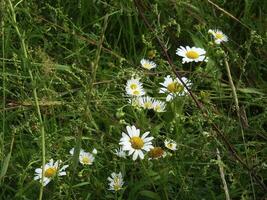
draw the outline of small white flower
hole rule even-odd
[[[142,96],[146,93],[145,92],[144,90],[141,82],[138,81],[141,79],[137,78],[138,79],[131,78],[131,79],[127,81],[126,86],[126,94],[134,97]]]
[[[182,62],[183,63],[193,62],[208,61],[204,59],[207,57],[205,56],[206,52],[204,49],[196,47],[192,47],[186,46],[187,47],[180,46],[178,49],[177,47],[176,54],[179,56],[183,57]]]
[[[95,149],[93,150],[93,154],[92,154],[83,150],[84,149],[80,149],[79,158],[79,162],[83,165],[92,165],[94,161],[95,157],[92,155],[95,154],[97,154],[97,150]],[[73,155],[74,153],[74,148],[73,148],[70,150],[70,154]]]
[[[152,148],[153,148],[152,143],[153,137],[146,137],[148,136],[150,132],[145,132],[140,138],[140,131],[138,128],[137,130],[135,126],[128,126],[126,127],[127,131],[127,134],[123,132],[122,133],[122,137],[119,144],[123,146],[122,147],[123,151],[128,151],[128,155],[132,155],[133,153],[133,160],[135,160],[139,157],[141,158],[139,159],[144,159],[144,153],[143,151],[147,152],[148,151]]]
[[[153,100],[153,98],[148,96],[143,96],[145,97],[139,97],[138,100],[139,101],[139,105],[145,109],[153,109],[154,98]]]
[[[147,59],[142,59],[140,63],[141,63],[142,67],[149,70],[153,68],[156,68],[156,64],[152,61],[146,60]]]
[[[38,180],[39,179],[41,184],[44,186],[45,186],[52,180],[54,176],[59,175],[57,176],[62,176],[66,175],[65,169],[70,165],[66,165],[62,166],[63,167],[59,169],[59,165],[63,162],[60,160],[59,160],[54,163],[53,159],[52,159],[48,162],[50,163],[45,164],[44,168],[44,172],[43,183],[42,180],[42,174],[43,172],[42,167],[40,168],[35,169],[35,175],[34,180]]]
[[[108,177],[109,185],[108,191],[109,190],[111,190],[116,191],[121,190],[124,183],[123,178],[121,172],[117,173],[113,172],[111,175],[111,177]]]
[[[153,104],[153,108],[155,112],[165,112],[166,105],[165,102],[158,100],[154,100]]]
[[[84,151],[82,152],[80,152],[79,159],[80,163],[83,165],[92,165],[94,161],[95,158],[94,157],[92,154]]]
[[[187,94],[188,92],[188,90],[186,89],[178,78],[174,79],[173,80],[169,74],[168,76],[164,78],[164,82],[163,83],[159,83],[164,87],[160,88],[159,94],[160,93],[167,93],[166,101],[170,101],[171,100],[176,96],[183,96]],[[191,83],[187,78],[183,77],[182,76],[182,80],[186,85],[190,90],[191,84]]]
[[[217,29],[212,30],[211,28],[208,32],[208,33],[212,34],[213,37],[216,44],[220,44],[222,42],[226,42],[228,41],[228,37],[221,31]]]
[[[173,151],[176,151],[177,150],[176,146],[177,148],[177,143],[174,141],[170,139],[166,139],[164,142],[166,148],[167,148]]]
[[[117,149],[115,149],[114,154],[118,156],[118,157],[125,158],[126,158],[126,152],[124,151],[123,150],[121,147]]]

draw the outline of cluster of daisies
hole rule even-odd
[[[152,97],[146,95],[146,91],[143,87],[143,83],[141,82],[139,77],[133,77],[127,81],[125,91],[126,89],[126,95],[130,97],[129,101],[133,106],[142,108],[147,109],[152,109],[157,112],[164,112],[167,104],[163,101],[157,100]],[[188,89],[191,89],[192,82],[185,77],[181,77],[181,79],[173,78],[169,75],[164,78],[164,82],[160,83],[161,87],[158,93],[166,94],[166,102],[169,102],[177,96],[184,96],[188,93]],[[182,63],[197,62],[207,62],[209,57],[206,57],[206,51],[202,48],[185,46],[185,47],[181,46],[176,50],[176,54],[182,58]],[[227,42],[228,38],[223,32],[217,29],[213,30],[210,29],[208,32],[212,35],[216,44],[220,44],[222,42]],[[150,60],[143,59],[139,62],[144,69],[149,70],[153,69],[157,67],[156,63]]]
[[[119,157],[124,158],[128,156],[132,156],[133,161],[137,160],[138,158],[143,159],[147,156],[149,160],[152,159],[157,159],[165,157],[168,153],[160,146],[153,146],[152,142],[154,138],[150,136],[150,132],[140,133],[140,129],[138,129],[134,126],[126,126],[126,133],[122,131],[122,136],[119,142],[120,148],[116,149],[113,153]],[[166,104],[165,102],[146,95],[146,92],[139,78],[132,78],[126,82],[126,94],[130,97],[129,102],[134,106],[146,109],[152,109],[156,112],[164,112],[166,108]],[[173,78],[169,75],[164,78],[164,82],[160,83],[161,87],[158,93],[166,94],[166,102],[169,102],[177,96],[183,96],[187,94],[192,84],[186,77],[182,77],[181,79]],[[43,186],[47,185],[55,176],[64,176],[69,165],[62,165],[62,161],[58,159],[55,163],[52,158],[48,163],[45,164],[44,168],[39,168],[35,169],[35,175],[34,180],[39,180]],[[180,46],[176,51],[177,55],[182,57],[182,63],[197,62],[207,62],[206,52],[203,48],[185,46],[187,47]],[[109,186],[109,190],[117,191],[122,189],[124,184],[123,177],[121,172],[117,173],[113,172],[109,178],[108,176]],[[97,154],[97,150],[93,149],[92,153],[86,151],[80,148],[79,155],[79,162],[83,165],[92,165],[95,159],[95,155]],[[221,31],[216,29],[208,31],[212,36],[216,44],[220,44],[222,42],[228,42],[228,37]],[[142,59],[140,63],[143,68],[150,70],[157,67],[156,63],[146,59]],[[177,151],[177,143],[169,138],[164,141],[164,145],[168,150]],[[72,148],[69,153],[74,156],[74,148]]]
[[[164,76],[164,82],[160,83],[161,87],[159,91],[159,93],[164,94],[166,94],[166,101],[158,100],[154,98],[147,95],[145,90],[143,87],[143,83],[141,82],[139,77],[133,77],[127,81],[125,89],[126,90],[126,94],[129,98],[130,96],[129,103],[133,106],[139,108],[147,109],[151,109],[155,111],[156,112],[165,112],[166,110],[166,102],[169,102],[172,100],[177,96],[184,96],[188,93],[188,89],[190,89],[192,84],[190,83],[192,82],[185,77],[182,77],[180,81],[178,78],[173,78],[169,75],[168,74],[165,78]],[[146,69],[151,69],[156,68],[157,65],[152,61],[147,60],[142,58],[141,62],[141,66]],[[186,85],[186,87],[183,86]]]
[[[148,160],[155,159],[163,158],[168,155],[167,154],[162,147],[158,146],[153,146],[152,141],[155,137],[150,136],[150,132],[146,132],[142,134],[141,135],[140,129],[137,129],[134,125],[132,126],[126,126],[126,133],[122,131],[122,136],[119,142],[120,148],[115,150],[114,154],[125,159],[128,154],[128,156],[132,156],[133,161],[137,160],[138,158],[142,160],[143,159],[147,156]],[[116,173],[114,171],[108,179],[110,183],[109,184],[109,190],[112,190],[117,191],[123,188],[124,180],[123,182],[122,172]],[[166,139],[164,142],[166,148],[170,150],[175,151],[177,150],[177,143],[174,141],[170,139]]]
[[[117,156],[122,158],[126,158],[128,152],[128,156],[133,155],[132,159],[135,161],[137,158],[144,159],[146,153],[148,153],[149,160],[152,159],[158,159],[167,155],[167,153],[160,147],[154,147],[152,144],[153,137],[149,136],[150,132],[146,132],[141,135],[140,133],[140,129],[138,129],[134,126],[126,126],[127,133],[122,132],[122,136],[119,143],[121,147],[113,152]],[[58,159],[55,163],[52,158],[48,163],[45,164],[44,169],[40,168],[35,169],[35,175],[34,180],[39,180],[42,185],[45,186],[56,176],[63,176],[67,174],[66,170],[70,165],[62,165],[62,161]],[[113,172],[109,178],[108,176],[109,186],[109,190],[117,191],[122,189],[124,183],[121,172],[117,173]],[[92,165],[95,159],[95,155],[97,154],[97,150],[93,149],[92,153],[86,151],[80,148],[79,157],[79,162],[83,165]],[[165,139],[164,143],[167,148],[173,151],[176,151],[176,142],[170,139]],[[74,147],[69,151],[72,156],[74,155]]]
[[[43,172],[42,167],[40,168],[35,169],[35,175],[34,180],[39,180],[42,185],[45,186],[57,175],[58,176],[62,176],[66,175],[65,169],[68,168],[69,165],[63,165],[60,169],[60,164],[61,166],[62,162],[61,160],[57,160],[55,163],[53,159],[52,159],[47,163],[46,163],[44,167],[44,171]],[[79,157],[79,162],[83,165],[92,165],[95,159],[94,155],[98,154],[96,149],[93,149],[92,153],[86,152],[85,150],[81,149],[80,148]],[[70,151],[70,153],[73,157],[74,153],[74,149],[73,147]],[[42,177],[43,175],[43,179]]]

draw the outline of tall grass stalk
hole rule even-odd
[[[224,59],[224,60],[227,73],[228,79],[229,79],[229,83],[231,88],[234,100],[239,123],[242,137],[244,147],[245,151],[246,158],[246,162],[249,168],[250,168],[250,164],[248,159],[248,153],[246,141],[244,133],[243,123],[242,122],[240,110],[238,98],[236,90],[236,88],[233,81],[229,64],[227,60],[227,58]],[[254,186],[252,176],[250,170],[249,173],[253,194],[254,200],[256,197],[255,198],[255,193]]]
[[[31,70],[30,64],[30,60],[29,60],[26,46],[25,41],[24,35],[22,35],[19,29],[16,18],[16,14],[12,3],[11,0],[8,0],[9,5],[9,9],[11,13],[12,21],[14,27],[19,38],[24,58],[23,63],[25,69],[26,67],[30,76],[31,82],[32,83],[34,100],[36,108],[38,114],[38,118],[40,125],[41,138],[42,156],[42,174],[40,191],[39,196],[39,200],[41,200],[43,196],[43,184],[44,176],[45,170],[44,172],[46,160],[45,155],[45,131],[42,116],[40,109],[39,102],[37,94],[35,79],[33,78],[33,74]]]

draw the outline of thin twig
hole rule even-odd
[[[211,0],[207,0],[208,2],[208,3],[212,4],[215,8],[219,10],[225,14],[239,23],[248,29],[251,30],[251,28],[249,27],[234,16],[230,13],[224,9],[222,8],[218,5],[212,1]]]

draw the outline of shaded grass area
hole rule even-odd
[[[2,1],[1,21],[1,82],[1,150],[0,199],[35,199],[39,197],[40,184],[33,180],[35,169],[51,158],[60,159],[69,165],[67,177],[57,177],[43,189],[43,199],[226,199],[223,188],[218,165],[223,165],[231,199],[264,199],[265,192],[251,175],[229,152],[210,124],[215,123],[238,153],[257,174],[265,185],[267,165],[266,161],[267,117],[266,105],[267,101],[266,34],[266,1],[230,1],[226,0],[208,1],[144,1],[140,3],[146,17],[155,30],[151,32],[146,26],[133,1],[61,1],[52,1]],[[179,98],[168,104],[165,114],[141,110],[137,110],[128,104],[125,94],[125,83],[133,75],[139,75],[150,95],[163,99],[165,98],[157,92],[165,76],[172,73],[169,65],[155,37],[164,41],[178,71],[192,80],[193,84],[192,90],[208,111],[208,120],[202,114],[189,96]],[[162,160],[150,161],[146,159],[142,161],[132,161],[129,157],[125,160],[115,156],[112,152],[118,145],[121,133],[128,124],[137,126],[142,132],[149,131],[155,138],[155,145],[164,147],[164,138],[173,138],[178,144],[178,150]],[[180,45],[196,46],[204,48],[208,52],[209,60],[208,64],[182,64],[175,51]],[[98,151],[95,162],[89,167],[78,165],[78,158],[70,157],[69,150],[75,146],[91,151],[95,147]],[[237,92],[242,115],[245,140],[243,140],[231,88],[229,84],[224,62],[225,56],[228,60]],[[107,190],[107,177],[114,171],[122,171],[126,183],[124,189],[116,193]],[[208,29],[220,28],[229,38],[229,42],[221,46],[212,44]],[[140,67],[140,59],[150,56],[151,50],[156,53],[153,59],[159,66],[153,71],[146,71]],[[216,149],[220,149],[223,164],[217,161]]]

